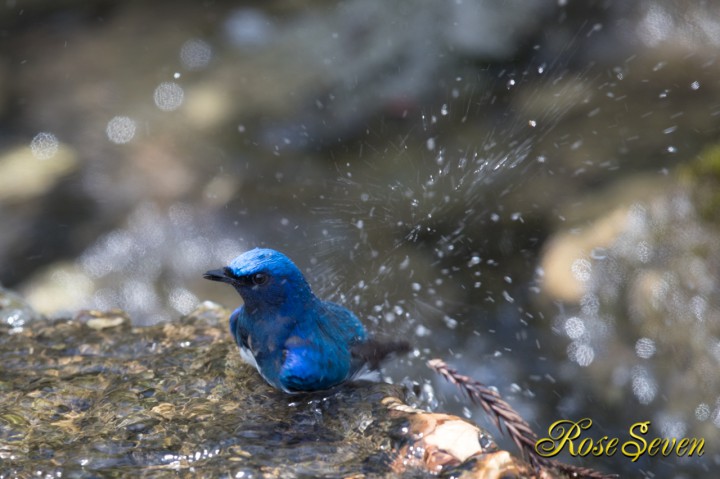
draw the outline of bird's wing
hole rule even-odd
[[[230,331],[239,347],[242,348],[249,349],[248,336],[247,330],[244,326],[243,316],[244,312],[244,308],[241,306],[232,313],[229,320],[229,325]]]
[[[333,320],[325,322],[327,328],[333,328],[326,334],[335,334],[343,338],[346,345],[350,348],[351,360],[350,377],[358,377],[369,371],[378,371],[382,362],[390,355],[410,352],[410,344],[403,340],[381,340],[369,336],[360,320],[349,310],[339,305],[329,302],[322,302],[326,312],[326,316]]]
[[[365,328],[358,318],[349,310],[335,303],[325,301],[321,303],[321,312],[326,321],[319,321],[320,325],[328,336],[341,340],[346,344],[350,345],[367,340],[367,332]]]
[[[294,335],[288,338],[284,345],[284,358],[279,377],[281,383],[288,392],[301,391],[310,391],[327,389],[342,382],[348,377],[350,366],[350,356],[347,350],[340,347],[335,343],[328,342],[326,338],[313,338],[313,340]]]
[[[246,362],[260,371],[256,360],[250,346],[249,333],[245,327],[244,308],[241,306],[232,313],[229,321],[230,331],[239,347],[241,357]]]

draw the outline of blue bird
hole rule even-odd
[[[351,379],[370,369],[377,369],[381,360],[391,353],[407,349],[407,344],[398,342],[380,343],[370,339],[365,327],[351,311],[335,303],[320,300],[315,296],[300,270],[287,256],[274,250],[255,248],[237,257],[225,268],[205,272],[204,278],[232,285],[243,298],[244,304],[230,315],[230,329],[245,361],[254,366],[270,385],[289,393],[325,390]]]

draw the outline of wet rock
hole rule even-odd
[[[127,326],[130,324],[130,319],[125,312],[118,310],[112,310],[107,312],[95,311],[81,311],[76,315],[75,319],[85,323],[89,327],[96,330],[113,329],[124,325]]]
[[[0,201],[6,205],[33,199],[47,194],[60,179],[76,169],[79,165],[75,151],[68,146],[59,144],[57,139],[47,133],[40,133],[29,146],[20,147],[0,153]]]
[[[204,303],[195,313],[176,321],[150,327],[134,327],[123,311],[81,311],[75,317],[55,320],[35,319],[32,327],[18,327],[11,336],[9,323],[0,323],[0,363],[4,369],[0,386],[0,458],[4,472],[11,475],[82,476],[122,474],[171,476],[179,472],[208,477],[243,474],[290,477],[321,476],[376,476],[394,473],[404,477],[432,477],[441,472],[466,477],[525,477],[534,475],[525,464],[497,448],[488,434],[459,417],[424,412],[402,404],[400,387],[382,383],[354,383],[330,391],[289,396],[267,386],[254,369],[243,363],[225,328],[228,311],[211,303]],[[10,292],[2,297],[17,301]]]
[[[658,196],[674,185],[672,181],[664,178],[642,176],[620,180],[605,191],[586,198],[580,211],[571,212],[566,221],[573,227],[559,230],[545,243],[541,257],[542,281],[543,291],[549,298],[578,303],[591,286],[591,275],[592,261],[601,260],[606,256],[608,250],[628,228],[632,228],[631,219],[631,210],[633,205]]]
[[[73,263],[63,261],[47,266],[34,275],[33,280],[20,290],[24,297],[40,312],[44,314],[50,314],[62,311],[67,312],[81,308],[87,304],[86,299],[92,292],[93,283],[92,279]]]
[[[382,402],[391,412],[391,417],[403,419],[400,445],[390,466],[394,472],[401,473],[414,469],[420,469],[439,474],[447,474],[452,477],[473,478],[534,477],[535,472],[525,463],[514,458],[506,451],[499,450],[491,436],[476,426],[455,416],[445,414],[431,413],[409,407],[396,398],[384,398]],[[553,477],[550,472],[546,471],[547,477]]]

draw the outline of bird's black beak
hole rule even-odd
[[[203,274],[203,278],[213,281],[224,282],[228,283],[231,282],[231,279],[226,273],[223,269],[213,269],[215,270],[210,270]]]

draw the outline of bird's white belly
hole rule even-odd
[[[240,355],[243,361],[254,367],[259,371],[260,370],[251,350],[248,348],[240,347]]]

